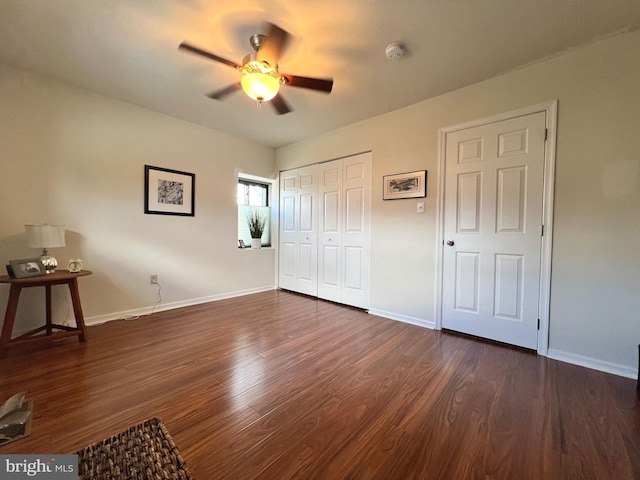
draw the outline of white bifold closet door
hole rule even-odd
[[[370,212],[371,152],[281,173],[280,180],[281,221],[279,287],[362,308],[368,308],[370,285]]]
[[[317,238],[318,234],[317,209],[317,166],[314,165],[280,173],[280,227],[279,286],[283,288],[310,295],[317,296]]]
[[[320,164],[319,186],[318,267],[318,297],[325,299],[363,308],[369,307],[370,250],[370,185],[371,153],[364,153],[356,156]]]

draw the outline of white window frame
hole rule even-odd
[[[269,222],[269,235],[267,239],[263,239],[262,247],[272,247],[274,244],[274,226],[278,225],[274,220],[274,211],[272,207],[274,195],[274,191],[276,182],[272,179],[242,172],[238,172],[236,182],[236,193],[237,191],[237,185],[243,182],[262,184],[267,186],[267,206],[270,212],[268,220]],[[240,204],[238,204],[238,228],[240,231]],[[245,240],[245,246],[250,246]]]

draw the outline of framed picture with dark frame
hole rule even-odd
[[[10,260],[7,266],[7,271],[10,277],[15,278],[21,278],[37,276],[46,274],[46,270],[40,258],[28,258],[30,259]]]
[[[426,197],[426,192],[427,170],[417,171],[383,176],[383,200],[415,198]]]
[[[145,165],[145,189],[144,214],[176,215],[183,216],[195,216],[195,174],[169,169],[147,165]]]

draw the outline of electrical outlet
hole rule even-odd
[[[158,275],[156,274],[151,274],[150,277],[150,284],[158,284]]]

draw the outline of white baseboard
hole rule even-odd
[[[435,322],[408,316],[390,312],[379,310],[373,309],[369,309],[368,313],[373,315],[414,325],[422,327],[431,329],[435,329]]]
[[[199,304],[206,303],[253,294],[266,291],[275,290],[275,285],[272,285],[250,289],[203,297],[168,303],[162,303],[155,306],[144,307],[136,309],[111,313],[103,315],[88,317],[84,319],[87,326],[101,325],[109,321],[124,319],[130,319],[151,314],[151,313],[175,309]]]
[[[613,374],[624,377],[633,379],[637,379],[638,375],[638,370],[633,368],[596,359],[576,354],[566,352],[549,348],[547,355],[549,358],[600,371]]]

